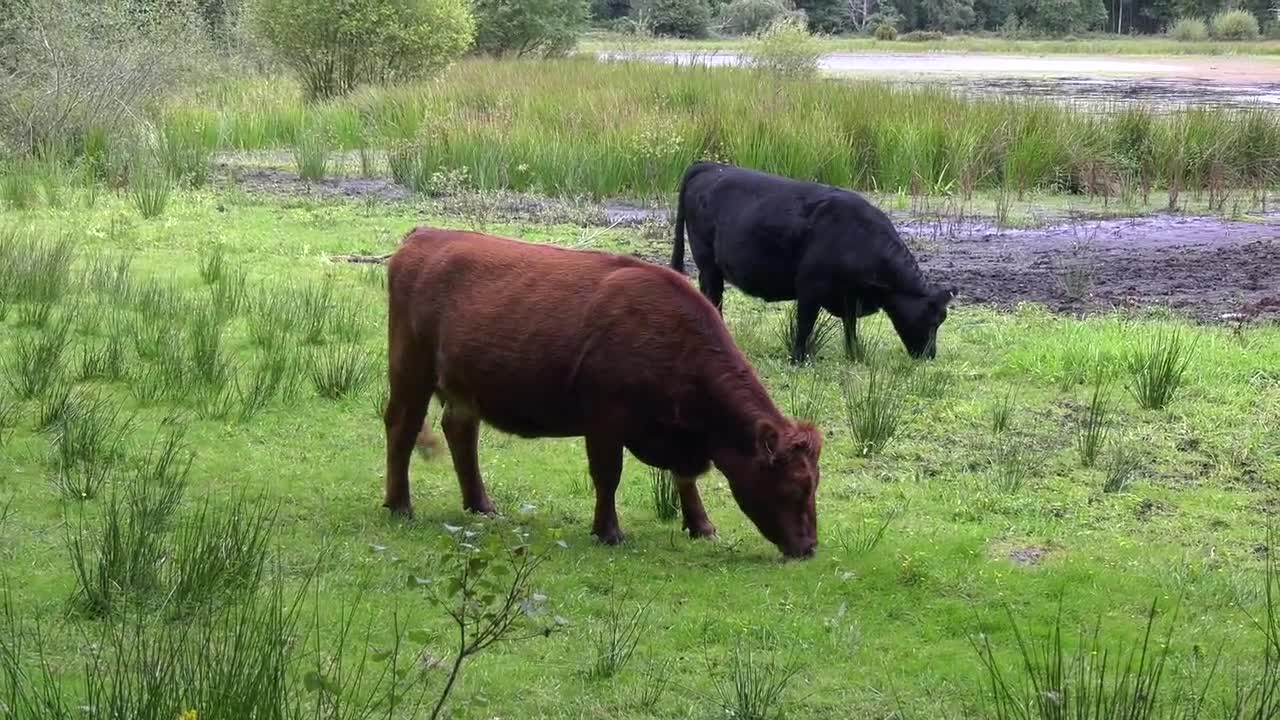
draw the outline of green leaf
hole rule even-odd
[[[434,639],[435,635],[433,632],[423,629],[414,629],[409,631],[407,635],[410,641],[419,644],[424,645],[429,643]]]
[[[312,693],[316,693],[322,688],[324,683],[319,673],[313,670],[305,674],[304,679],[304,686],[307,692]]]

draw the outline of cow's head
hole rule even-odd
[[[753,449],[749,455],[732,457],[721,469],[729,480],[732,493],[737,503],[766,539],[774,543],[787,558],[811,557],[817,549],[816,491],[820,480],[818,463],[823,441],[822,435],[812,424],[785,419],[780,424],[767,419],[757,422]]]
[[[923,295],[896,294],[887,297],[883,305],[907,351],[914,358],[932,358],[936,357],[937,334],[938,328],[946,319],[948,305],[957,292],[955,287],[934,289]]]

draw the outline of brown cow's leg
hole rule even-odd
[[[420,432],[424,432],[426,416],[433,388],[421,378],[432,376],[429,371],[417,376],[411,373],[407,359],[393,350],[391,356],[390,393],[384,417],[387,450],[384,506],[396,514],[413,516],[408,472],[415,443],[419,442]]]
[[[683,528],[688,531],[691,538],[704,538],[716,536],[716,529],[707,516],[696,486],[696,478],[684,478],[677,476],[676,483],[680,498],[683,520]]]
[[[588,436],[586,442],[589,467],[596,493],[596,505],[593,526],[593,533],[601,542],[612,545],[623,541],[623,534],[619,526],[616,510],[615,497],[621,474],[623,462],[623,447],[621,443]]]
[[[464,510],[482,514],[493,514],[496,510],[487,495],[486,489],[479,471],[478,456],[479,418],[451,404],[446,404],[442,419],[442,425],[461,490]]]

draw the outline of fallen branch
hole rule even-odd
[[[358,254],[332,256],[330,259],[334,262],[343,262],[359,264],[385,264],[392,254],[390,253],[383,255],[356,255]]]

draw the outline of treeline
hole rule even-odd
[[[1099,32],[1134,34],[1164,33],[1181,18],[1209,18],[1225,10],[1245,10],[1266,27],[1273,24],[1280,9],[1278,0],[592,0],[592,17],[601,24],[640,24],[660,34],[696,35],[720,32],[754,31],[759,24],[784,13],[803,13],[812,31],[837,34],[868,32],[885,23],[900,31],[997,32],[1013,35],[1063,36]]]

